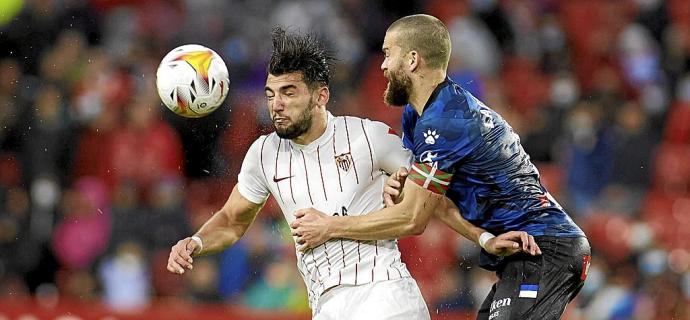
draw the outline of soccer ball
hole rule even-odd
[[[228,93],[229,77],[227,68],[221,57],[214,51],[201,45],[189,44],[175,48],[162,59],[157,71],[156,78],[157,91],[162,101],[168,109],[181,116],[192,118],[202,117],[214,111],[222,104]]]

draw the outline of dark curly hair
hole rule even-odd
[[[328,86],[331,75],[331,65],[335,59],[323,43],[317,39],[315,35],[311,34],[289,33],[284,29],[280,27],[275,27],[272,31],[272,36],[273,50],[267,70],[271,75],[280,75],[288,73],[297,72],[301,73],[304,81],[311,90],[320,85]]]

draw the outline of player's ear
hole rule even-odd
[[[319,87],[315,91],[316,97],[315,101],[317,106],[324,106],[328,103],[330,95],[329,87],[324,85]]]
[[[414,71],[418,68],[420,61],[420,56],[418,52],[414,50],[413,50],[408,53],[407,61],[408,69],[410,72]]]

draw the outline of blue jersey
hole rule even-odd
[[[534,236],[576,237],[585,235],[541,184],[538,171],[521,145],[519,137],[503,118],[453,81],[447,78],[432,94],[420,116],[411,105],[405,106],[402,120],[404,146],[413,151],[415,161],[441,171],[448,177],[446,196],[455,203],[466,220],[495,234],[511,231],[525,231]]]

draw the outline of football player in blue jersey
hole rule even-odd
[[[415,155],[409,171],[403,168],[388,180],[386,189],[389,205],[381,210],[367,215],[343,217],[329,217],[311,209],[295,212],[300,219],[292,223],[293,234],[299,236],[306,249],[331,238],[377,239],[398,237],[422,232],[431,215],[445,220],[455,216],[487,231],[479,235],[458,231],[484,248],[494,238],[493,234],[520,231],[534,236],[542,254],[533,256],[531,250],[509,256],[491,255],[482,249],[480,266],[497,272],[498,279],[479,310],[477,319],[560,319],[568,303],[582,289],[590,261],[590,247],[586,236],[540,182],[539,172],[521,146],[519,137],[504,119],[448,77],[446,73],[451,47],[448,30],[440,20],[430,15],[412,15],[397,20],[388,28],[383,45],[385,59],[381,67],[389,82],[385,94],[385,102],[390,105],[403,106],[403,143]]]

